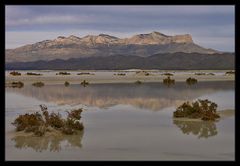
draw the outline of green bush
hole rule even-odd
[[[177,118],[184,118],[182,117],[189,118],[200,118],[200,119],[208,121],[209,120],[213,121],[221,117],[216,113],[217,108],[217,104],[206,99],[207,100],[201,100],[199,99],[198,101],[190,103],[188,102],[186,102],[179,106],[173,114],[174,117]]]

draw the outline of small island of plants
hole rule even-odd
[[[36,136],[42,136],[47,132],[54,132],[59,131],[64,134],[70,135],[78,133],[76,132],[78,131],[82,131],[84,127],[82,123],[80,123],[80,121],[82,109],[77,109],[70,112],[67,111],[68,115],[66,119],[63,119],[59,113],[58,114],[54,113],[55,112],[50,113],[47,111],[47,107],[44,105],[40,105],[41,111],[41,113],[37,112],[31,114],[27,113],[23,115],[19,115],[12,124],[16,127],[16,131],[23,131],[28,133],[31,132]]]
[[[204,100],[200,100],[200,99],[192,103],[186,102],[179,106],[173,114],[173,117],[178,118],[185,118],[200,119],[206,121],[214,121],[221,117],[217,114],[217,104],[206,99]]]

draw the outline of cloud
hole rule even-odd
[[[140,33],[148,33],[152,31],[157,31],[171,35],[187,33],[192,35],[194,41],[202,43],[205,47],[210,47],[214,46],[215,49],[229,49],[234,47],[234,24],[234,6],[179,6],[123,6],[125,5],[117,6],[49,6],[43,5],[33,6],[6,6],[6,25],[7,39],[6,44],[8,48],[22,44],[23,46],[27,42],[31,43],[49,38],[67,34],[70,35],[76,32],[77,36],[98,33],[108,33],[115,36],[125,37]],[[212,40],[212,42],[206,41],[204,43],[204,39],[211,39],[226,39],[230,42],[225,46],[216,40]],[[27,36],[33,40],[25,39],[24,34],[32,34],[34,37]],[[214,44],[214,41],[219,44],[220,45]],[[15,36],[11,37],[14,33]]]

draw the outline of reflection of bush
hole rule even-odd
[[[191,134],[198,136],[198,138],[206,138],[217,135],[218,134],[216,126],[214,122],[208,121],[188,121],[174,120],[173,123],[179,127],[183,133],[188,135]]]
[[[25,148],[31,148],[38,152],[50,150],[48,151],[59,151],[66,146],[69,146],[81,148],[82,146],[82,144],[81,143],[84,132],[83,131],[79,131],[77,134],[73,135],[65,135],[60,133],[56,135],[42,136],[44,137],[28,136],[23,135],[21,136],[16,136],[11,140],[15,142],[15,147],[20,149]],[[67,145],[66,143],[67,141]]]
[[[175,84],[175,80],[170,78],[169,75],[167,78],[163,79],[163,84],[168,86],[169,87],[171,85]]]

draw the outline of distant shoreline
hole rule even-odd
[[[161,82],[162,84],[163,79],[169,76],[162,74],[170,73],[174,75],[169,77],[176,80],[174,82],[185,82],[188,77],[196,78],[199,81],[235,81],[235,74],[226,75],[225,73],[230,70],[186,70],[182,71],[178,70],[142,70],[136,69],[132,70],[115,70],[107,71],[85,70],[76,70],[72,71],[68,70],[30,70],[16,70],[21,73],[21,76],[13,76],[9,74],[12,71],[5,71],[5,82],[8,83],[16,81],[20,81],[28,84],[32,84],[33,82],[37,82],[41,81],[47,84],[63,84],[66,80],[71,84],[79,84],[84,80],[88,81],[90,84],[95,83],[134,83],[137,81],[141,81],[142,83],[155,82]],[[39,73],[43,74],[41,76],[27,75],[27,72]],[[62,71],[64,72],[71,73],[68,75],[55,75]],[[205,73],[205,75],[196,75],[196,73],[200,74]]]

